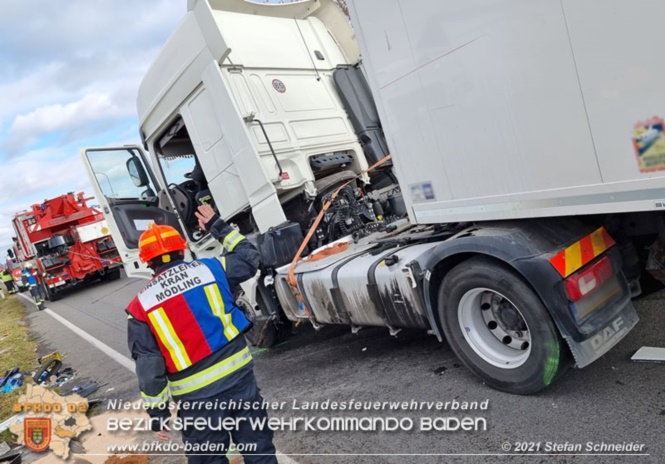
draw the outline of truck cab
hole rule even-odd
[[[150,273],[138,260],[138,236],[154,221],[175,226],[188,240],[191,256],[204,257],[221,253],[220,245],[198,229],[194,214],[197,205],[211,199],[218,213],[241,232],[258,240],[275,228],[288,228],[290,236],[301,237],[321,208],[322,197],[354,178],[354,186],[374,185],[386,210],[383,215],[406,216],[390,166],[369,175],[365,170],[388,154],[374,102],[358,63],[360,54],[347,18],[332,1],[304,2],[285,5],[262,5],[238,0],[230,2],[189,1],[187,14],[148,71],[140,87],[137,102],[143,146],[103,147],[82,149],[83,160],[109,224],[130,276],[149,277]],[[340,228],[355,230],[376,219],[373,204],[352,191],[349,197],[350,209],[312,245],[321,246],[342,237]],[[275,37],[271,42],[261,39],[268,36]]]

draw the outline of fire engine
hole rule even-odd
[[[102,212],[86,204],[92,198],[85,198],[84,192],[78,194],[70,193],[33,205],[29,211],[20,212],[13,217],[12,224],[15,231],[13,253],[16,260],[24,266],[28,262],[34,262],[42,277],[41,282],[44,288],[47,299],[54,301],[60,298],[64,290],[82,282],[101,278],[105,280],[114,280],[120,277],[121,259]]]

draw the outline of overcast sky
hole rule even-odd
[[[0,0],[0,257],[4,257],[14,234],[10,222],[14,214],[44,200],[69,192],[83,191],[91,197],[93,192],[80,160],[79,147],[139,143],[136,109],[136,93],[142,77],[162,46],[186,13],[187,0]],[[287,2],[292,0],[249,0],[260,2]]]
[[[83,146],[138,142],[136,107],[136,94],[141,78],[165,41],[186,12],[186,0],[0,0],[0,166],[0,256],[4,256],[13,235],[10,222],[13,214],[45,199],[71,191],[93,193],[79,159],[78,148]]]

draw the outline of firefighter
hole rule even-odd
[[[44,293],[43,289],[41,285],[41,281],[40,276],[36,269],[34,269],[31,262],[25,264],[23,272],[23,280],[25,285],[29,287],[30,292],[38,308],[41,309],[43,308],[44,300]]]
[[[139,243],[139,258],[153,270],[155,276],[128,305],[128,340],[145,406],[151,418],[151,428],[161,440],[168,440],[169,397],[178,404],[178,415],[182,425],[204,418],[206,427],[202,430],[189,426],[182,429],[183,441],[191,447],[229,445],[229,431],[219,430],[218,422],[225,418],[236,418],[239,426],[230,432],[234,443],[257,445],[252,453],[244,453],[244,463],[277,463],[272,442],[273,434],[267,427],[252,429],[252,421],[261,420],[267,417],[253,371],[253,361],[243,335],[250,325],[244,314],[235,304],[233,294],[239,284],[255,275],[259,264],[259,254],[252,244],[217,215],[209,205],[200,205],[196,214],[200,228],[209,232],[223,244],[224,254],[218,258],[204,258],[189,262],[184,261],[185,241],[173,227],[155,224],[141,235]],[[189,463],[228,463],[224,450],[217,455],[199,455],[185,448]]]
[[[8,267],[5,267],[1,274],[2,281],[6,288],[9,294],[13,294],[17,292],[16,291],[14,284],[13,276],[11,272]]]

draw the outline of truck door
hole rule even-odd
[[[175,212],[160,207],[160,188],[141,148],[137,146],[120,146],[122,147],[83,148],[80,153],[100,206],[106,217],[111,233],[124,264],[127,275],[131,277],[152,278],[152,272],[138,258],[140,236],[151,223],[168,224],[183,233],[183,228]]]

